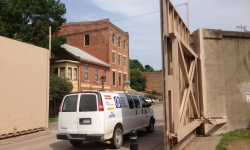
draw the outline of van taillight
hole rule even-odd
[[[101,100],[99,100],[98,103],[98,110],[100,111],[104,111],[103,104]]]
[[[61,101],[59,108],[59,112],[63,111],[62,110],[62,103]]]

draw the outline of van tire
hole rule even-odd
[[[153,133],[154,131],[154,123],[153,119],[150,119],[149,125],[150,126],[146,127],[146,131],[149,133]]]
[[[120,148],[123,143],[123,133],[120,127],[116,127],[114,130],[112,139],[111,140],[111,146],[116,149]]]
[[[81,146],[83,142],[83,141],[70,140],[70,143],[74,146]]]

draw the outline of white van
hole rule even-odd
[[[123,142],[123,134],[127,134],[133,129],[137,129],[146,128],[147,132],[150,133],[154,132],[154,127],[155,121],[153,109],[149,108],[152,104],[147,103],[142,96],[134,94],[130,94],[122,93],[122,94],[106,92],[81,92],[83,93],[78,93],[66,95],[63,100],[61,105],[58,120],[58,130],[57,139],[69,140],[72,145],[76,146],[80,146],[83,141],[102,141],[111,140],[112,147],[116,148],[120,148]]]

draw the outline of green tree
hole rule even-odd
[[[150,65],[145,65],[144,73],[145,72],[154,72],[153,66],[152,68]]]
[[[58,0],[24,0],[26,1],[20,0],[0,0],[0,35],[5,37],[17,39],[24,42],[33,44],[37,46],[43,47],[48,49],[49,41],[48,37],[49,31],[49,26],[51,26],[51,30],[52,36],[59,31],[62,24],[66,22],[64,15],[66,11],[65,5]],[[52,52],[56,54],[63,49],[60,46],[66,42],[66,36],[60,36],[58,37],[54,37],[52,41]]]
[[[130,59],[130,69],[139,69],[140,71],[144,71],[144,68],[142,64],[141,65],[141,61],[140,63],[137,59]]]
[[[144,91],[146,87],[146,78],[147,77],[143,76],[142,77],[141,70],[138,68],[134,69],[130,69],[130,76],[131,88],[138,91]]]
[[[50,89],[49,93],[50,105],[49,115],[50,117],[54,117],[57,116],[58,112],[59,105],[61,102],[64,96],[72,91],[73,87],[72,83],[68,80],[67,79],[63,79],[59,77],[51,75],[50,78]]]

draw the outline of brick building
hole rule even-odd
[[[96,70],[98,73],[98,78],[102,76],[102,75],[106,76],[106,82],[104,83],[105,91],[123,91],[125,80],[129,80],[129,37],[128,33],[123,31],[119,28],[113,24],[109,22],[109,19],[104,19],[104,20],[85,22],[66,23],[61,26],[61,29],[58,35],[65,35],[67,38],[67,45],[72,46],[81,50],[101,61],[104,65],[97,64],[90,61],[80,61],[80,65],[79,74],[80,74],[79,79],[80,80],[79,87],[80,91],[91,89],[89,87],[95,82],[100,83],[100,79],[96,79]],[[85,72],[89,72],[89,78],[87,81],[84,76]],[[100,70],[106,70],[104,75],[104,71]],[[92,69],[95,68],[95,71]]]
[[[146,87],[145,91],[148,92],[152,92],[152,90],[156,90],[159,93],[163,93],[163,85],[162,76],[162,72],[142,72],[142,75],[145,76],[146,76]]]

